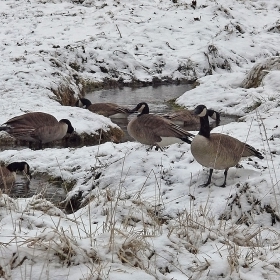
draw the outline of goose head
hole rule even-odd
[[[91,101],[85,98],[80,98],[80,100],[79,98],[75,104],[76,107],[87,108],[92,104]]]
[[[143,114],[149,114],[149,107],[147,103],[146,102],[142,102],[138,104],[137,105],[133,110],[132,108],[131,112],[138,112],[140,113],[139,116]]]
[[[67,133],[71,134],[72,133],[74,132],[74,129],[71,123],[68,119],[62,119],[58,122],[62,123],[66,123],[68,126]]]
[[[207,109],[205,105],[199,105],[194,109],[193,113],[198,116],[201,117],[203,117],[208,116],[208,112]]]
[[[29,178],[30,180],[32,177],[30,171],[30,167],[28,163],[24,162],[12,162],[14,163],[10,163],[6,168],[11,172],[15,172],[20,171],[26,174]]]

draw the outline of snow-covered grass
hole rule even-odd
[[[32,150],[25,148],[18,150],[11,149],[0,152],[0,161],[7,163],[23,160],[29,162],[33,174],[46,173],[74,186],[66,199],[77,211],[67,214],[39,196],[13,199],[4,194],[0,196],[0,279],[7,279],[177,279],[279,279],[280,270],[279,227],[279,166],[280,162],[279,135],[279,68],[265,69],[267,74],[256,88],[243,88],[245,77],[256,63],[264,63],[272,57],[279,56],[279,4],[277,0],[231,1],[200,0],[194,8],[189,1],[119,1],[109,0],[61,1],[23,1],[8,0],[1,2],[0,22],[1,58],[0,123],[28,111],[43,111],[70,120],[78,133],[93,133],[99,129],[115,125],[108,119],[77,107],[62,106],[54,91],[65,86],[73,92],[76,98],[88,87],[105,82],[136,82],[151,83],[158,80],[198,80],[199,85],[176,100],[179,105],[190,108],[202,103],[223,113],[241,116],[240,121],[215,128],[214,131],[229,134],[259,149],[266,158],[262,160],[254,158],[241,160],[239,168],[230,168],[226,188],[218,188],[223,179],[222,171],[215,171],[210,189],[198,187],[207,179],[207,171],[194,160],[188,144],[172,145],[162,152],[148,151],[142,144],[129,142],[118,144],[111,143],[79,148]]]

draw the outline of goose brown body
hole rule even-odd
[[[49,114],[41,112],[33,112],[31,113],[27,113],[20,116],[15,117],[7,121],[4,126],[0,127],[0,130],[4,130],[14,137],[19,140],[23,140],[31,142],[39,142],[41,147],[41,143],[46,143],[61,139],[68,133],[72,133],[74,130],[69,120],[63,119],[58,122],[56,118]]]
[[[241,159],[243,157],[254,156],[255,153],[252,147],[242,142],[237,139],[230,136],[218,133],[211,133],[209,139],[199,135],[195,136],[191,146],[191,151],[196,160],[203,166],[215,169],[222,170],[235,166]]]
[[[0,167],[0,188],[10,188],[14,185],[16,178],[16,173],[17,172],[13,171],[12,172],[5,167]]]
[[[113,103],[94,103],[92,104],[89,100],[85,98],[81,98],[76,102],[76,106],[80,107],[84,107],[90,111],[94,113],[102,115],[106,117],[115,118],[126,118],[131,112],[131,110],[125,107],[123,107]]]
[[[195,112],[200,118],[201,127],[199,133],[194,138],[191,145],[191,151],[195,159],[203,166],[210,168],[210,174],[207,182],[205,186],[209,185],[211,181],[211,177],[214,169],[225,170],[224,175],[225,175],[224,184],[220,187],[225,187],[226,183],[227,173],[229,168],[234,166],[240,161],[242,157],[255,156],[263,160],[263,155],[253,147],[233,137],[224,134],[218,133],[210,133],[209,121],[208,118],[207,109],[204,105],[200,105],[196,107]]]
[[[147,103],[142,102],[138,104],[134,110],[136,111],[140,110],[141,113],[130,121],[127,127],[127,130],[130,136],[140,143],[152,146],[163,147],[175,143],[181,142],[185,142],[190,143],[190,139],[195,135],[193,135],[167,119],[159,115],[149,114],[149,109]]]
[[[164,117],[170,120],[174,123],[179,125],[183,125],[185,126],[189,125],[198,124],[200,123],[200,119],[198,116],[194,115],[192,111],[188,110],[184,109],[186,110],[180,110],[173,113],[164,115]],[[216,121],[216,123],[217,125],[220,121],[220,114],[217,112],[213,110],[208,110],[208,116]]]

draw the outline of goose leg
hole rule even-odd
[[[155,150],[158,151],[158,150],[163,151],[163,150],[159,145],[155,144],[156,145],[152,145],[146,150],[147,152],[152,150],[153,148],[154,146],[155,148]]]
[[[225,186],[226,188],[226,181],[227,177],[228,169],[229,168],[225,169],[224,174],[224,182],[220,187],[224,188]]]
[[[155,150],[158,151],[158,150],[163,151],[163,148],[161,147],[157,144],[154,146],[156,147]]]
[[[153,145],[150,145],[152,146],[148,146],[150,147],[146,149],[147,152],[151,151],[153,149]]]
[[[204,187],[208,186],[211,182],[212,172],[213,174],[213,169],[210,169],[210,171],[208,179],[206,183],[199,186],[200,187]]]
[[[39,141],[39,150],[43,149],[42,148],[42,141]]]
[[[29,148],[32,149],[32,142],[30,141],[27,143],[29,144]]]

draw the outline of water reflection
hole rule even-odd
[[[193,86],[189,84],[183,84],[179,85],[166,85],[155,87],[151,86],[138,88],[134,88],[126,87],[122,88],[106,89],[92,92],[87,94],[85,98],[89,99],[92,103],[103,102],[110,102],[118,104],[127,106],[133,109],[139,102],[146,102],[149,106],[151,112],[156,113],[164,113],[172,111],[172,106],[166,102],[172,99],[177,98],[187,91],[193,88]]]
[[[9,192],[9,196],[10,196],[14,198],[25,197],[31,197],[34,195],[40,194],[42,198],[44,198],[50,201],[56,205],[57,205],[62,201],[64,200],[66,196],[66,192],[64,188],[60,186],[55,185],[48,182],[47,177],[40,175],[34,177],[29,181],[27,180],[25,176],[17,175],[17,179],[15,184],[11,189]]]

